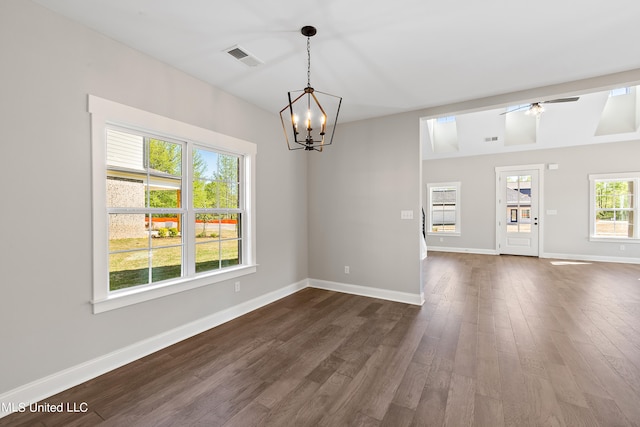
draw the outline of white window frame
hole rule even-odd
[[[427,199],[428,203],[427,218],[427,235],[434,235],[461,236],[461,207],[460,203],[461,199],[461,182],[444,182],[442,183],[427,183]],[[455,188],[456,194],[456,208],[455,231],[433,231],[432,202],[432,191],[439,188]]]
[[[93,313],[99,313],[138,303],[254,273],[257,269],[256,256],[255,183],[256,144],[108,100],[92,95],[88,95],[88,108],[91,118],[92,169],[93,266]],[[240,169],[241,176],[244,183],[242,203],[244,207],[241,264],[206,273],[192,274],[172,280],[110,292],[109,285],[107,196],[106,191],[107,164],[106,159],[106,129],[110,126],[119,127],[187,143],[187,149],[182,156],[191,156],[191,147],[200,147],[223,151],[241,156],[242,162]],[[184,242],[187,248],[192,244],[194,237],[187,233]],[[196,216],[191,207],[187,206],[187,218]],[[184,174],[183,180],[189,179],[186,189],[190,188],[190,175]]]
[[[640,188],[640,172],[628,172],[626,173],[594,174],[589,174],[589,182],[590,188],[589,192],[590,216],[589,227],[590,225],[589,240],[596,242],[615,242],[640,243],[640,211],[639,206]],[[632,207],[633,213],[633,231],[634,235],[631,237],[614,237],[600,236],[596,235],[596,181],[634,181],[633,203]]]

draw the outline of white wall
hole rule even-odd
[[[640,259],[640,243],[625,244],[626,249],[621,252],[619,243],[589,242],[589,187],[588,174],[597,173],[627,172],[640,170],[640,141],[621,142],[532,151],[423,161],[423,191],[426,195],[426,184],[430,182],[458,181],[462,183],[461,217],[462,235],[458,237],[444,237],[440,243],[440,236],[428,236],[427,242],[430,247],[468,249],[481,252],[495,250],[496,221],[495,206],[495,167],[554,163],[559,165],[558,170],[544,170],[544,210],[556,210],[558,215],[548,215],[541,211],[541,221],[544,225],[543,253],[590,259],[606,259],[635,260]]]
[[[309,253],[310,278],[420,295],[420,248],[421,228],[419,120],[417,114],[402,114],[386,117],[343,124],[337,128],[334,143],[321,154],[311,153],[309,167],[309,234],[311,245]],[[400,210],[413,210],[414,220],[400,220]],[[350,274],[344,274],[344,266],[350,266]]]
[[[0,245],[0,394],[59,371],[168,331],[308,277],[307,258],[307,220],[305,214],[307,206],[306,159],[287,152],[276,113],[263,111],[164,64],[25,0],[4,0],[0,2],[0,82],[0,179],[2,183]],[[225,282],[96,315],[91,313],[91,210],[90,135],[87,97],[89,93],[258,144],[257,185],[257,274],[242,278],[242,293],[233,293],[233,284]]]

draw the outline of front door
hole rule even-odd
[[[498,250],[500,254],[539,256],[539,229],[538,225],[539,175],[540,171],[536,168],[528,170],[502,170],[497,173],[498,184],[497,182],[498,196],[497,205],[498,213],[499,243]]]

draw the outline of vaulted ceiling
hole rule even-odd
[[[319,33],[311,39],[311,83],[316,89],[343,96],[342,121],[362,119],[459,102],[640,68],[640,57],[634,44],[640,37],[640,3],[636,0],[585,0],[577,2],[502,0],[475,1],[471,0],[444,1],[418,0],[379,1],[369,0],[243,0],[229,1],[191,0],[32,0],[38,3],[265,109],[277,113],[286,103],[286,91],[306,87],[307,75],[306,39],[298,32],[303,25],[315,25]],[[259,66],[247,66],[225,52],[236,44],[261,61]],[[556,105],[548,110],[543,120],[553,122]],[[575,115],[580,120],[587,114],[578,103]],[[566,116],[562,119],[567,123],[578,119]],[[487,137],[496,132],[486,130]]]
[[[529,115],[527,105],[506,107],[438,117],[424,118],[421,122],[421,135],[423,146],[423,158],[428,159],[487,154],[510,151],[518,151],[631,140],[640,140],[640,98],[637,86],[625,86],[613,91],[607,90],[578,95],[576,102],[543,103],[544,111],[538,115]]]

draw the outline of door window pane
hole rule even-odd
[[[506,177],[507,223],[507,233],[531,233],[531,228],[530,208],[531,206],[531,187],[532,175],[512,175]]]

